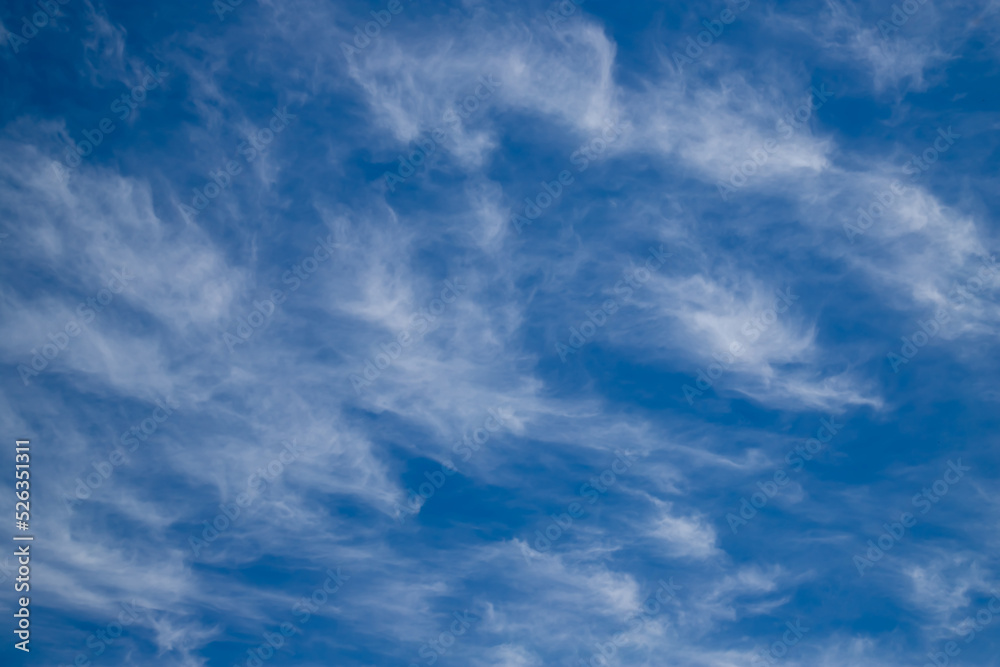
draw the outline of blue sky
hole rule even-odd
[[[0,9],[0,329],[0,420],[7,470],[16,437],[33,442],[32,653],[16,650],[6,621],[3,664],[213,667],[276,665],[536,667],[553,665],[820,666],[1000,665],[997,336],[1000,19],[997,2],[821,3],[500,2],[423,0],[152,3],[13,0]],[[1,612],[14,610],[14,557],[0,555]],[[13,504],[13,476],[2,474],[0,487]]]

